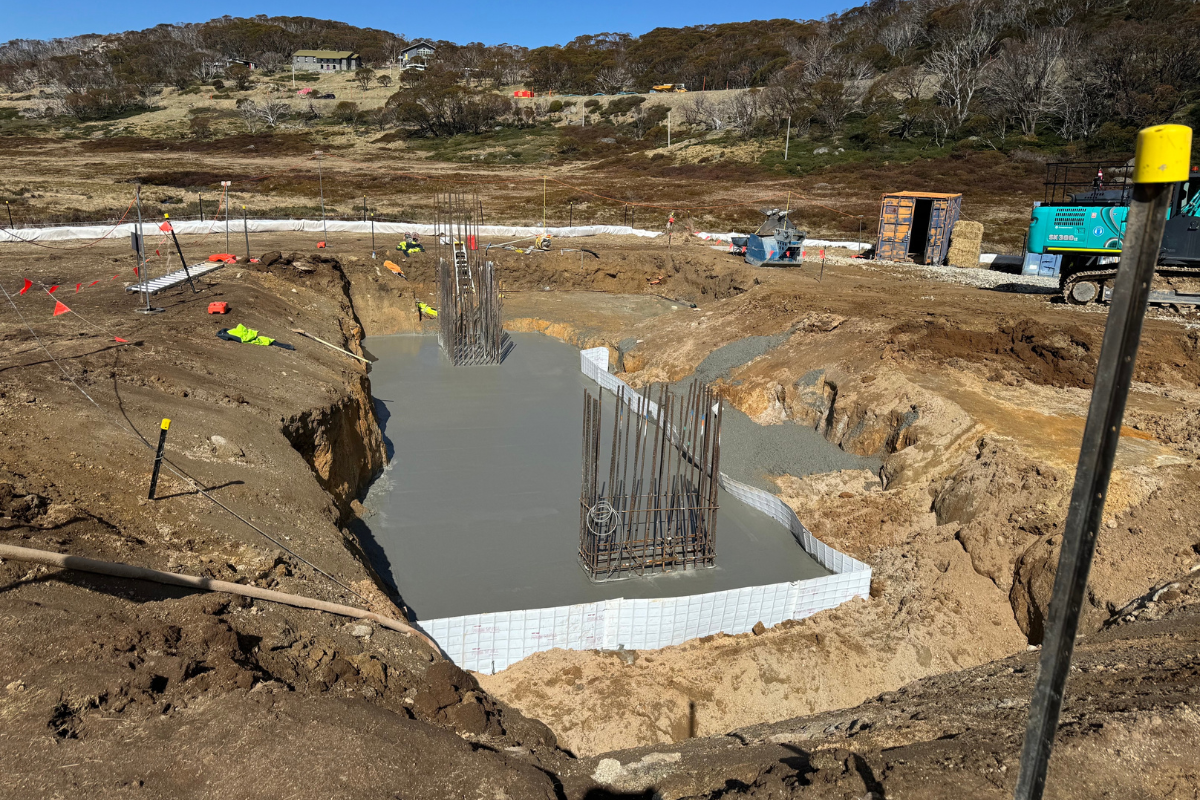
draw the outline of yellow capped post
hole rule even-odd
[[[1137,137],[1133,183],[1173,183],[1188,180],[1189,166],[1193,133],[1191,128],[1183,125],[1167,124],[1145,128],[1139,132]]]
[[[160,425],[160,435],[157,448],[148,495],[148,499],[154,500],[162,463],[164,457],[165,445],[167,434],[171,421],[169,418],[163,418]]]
[[[1179,125],[1160,125],[1141,130],[1138,135],[1133,186],[1122,250],[1082,440],[1043,640],[1036,686],[1032,699],[1014,796],[1015,800],[1041,800],[1043,793],[1087,584],[1103,514],[1149,297],[1160,252],[1168,209],[1175,184],[1187,179],[1192,137],[1192,129]]]

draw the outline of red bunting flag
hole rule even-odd
[[[76,292],[77,294],[80,290],[82,286],[82,284],[81,283],[77,283],[76,288]]]
[[[60,301],[56,301],[56,305],[52,316],[56,316],[70,311],[69,307]]]
[[[24,295],[32,286],[32,281],[28,279],[25,279],[24,286],[21,291],[20,289],[19,295]]]
[[[161,254],[159,250],[157,248],[156,250],[156,256],[161,256]]]
[[[94,286],[99,283],[99,280],[94,280],[90,285],[89,283],[88,288]]]
[[[114,280],[121,276],[118,275],[120,274],[117,274],[113,276],[112,277],[110,280]]]
[[[135,274],[135,276],[139,276],[139,269],[138,267],[134,267],[133,270]]]
[[[53,294],[59,287],[59,285],[54,285],[48,289],[48,294]]]
[[[128,343],[128,340],[124,339],[120,337],[114,337],[114,341],[121,343]]]

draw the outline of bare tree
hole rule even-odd
[[[834,50],[834,42],[832,38],[826,35],[810,38],[803,46],[800,59],[804,65],[803,78],[809,82],[814,82],[834,70],[840,67],[840,57]]]
[[[988,90],[1002,111],[1011,115],[1026,136],[1034,136],[1038,125],[1057,109],[1062,99],[1061,87],[1063,80],[1061,61],[1064,45],[1063,31],[1036,31],[1023,41],[1009,40],[993,63],[988,75]]]
[[[732,127],[748,138],[753,131],[755,123],[759,120],[762,104],[762,92],[757,89],[752,89],[734,94],[722,106],[723,115]]]
[[[896,22],[882,27],[878,35],[879,41],[891,56],[896,57],[909,48],[917,41],[920,35],[920,29],[914,24],[907,22]]]
[[[717,130],[721,128],[723,121],[719,110],[708,98],[704,93],[693,93],[687,102],[683,104],[681,109],[685,123],[690,127]]]
[[[992,59],[992,52],[996,43],[998,32],[995,20],[982,11],[971,14],[963,27],[946,35],[925,62],[925,68],[938,82],[938,100],[951,110],[955,126],[961,126],[970,115],[972,102],[984,83],[986,70]]]
[[[606,94],[614,94],[623,90],[632,80],[632,76],[629,70],[620,62],[612,66],[599,70],[596,75],[597,88]]]
[[[214,78],[221,74],[221,67],[214,54],[206,51],[202,51],[193,54],[189,59],[189,73],[202,83],[208,83]]]
[[[288,60],[282,53],[275,51],[266,51],[259,55],[256,64],[265,74],[270,75],[280,70]]]
[[[263,121],[259,112],[258,104],[254,101],[248,99],[238,102],[237,107],[238,113],[246,127],[248,132],[254,134],[261,126]]]
[[[291,113],[293,109],[290,104],[278,99],[269,99],[257,105],[257,113],[260,119],[269,127],[275,127],[286,116]]]

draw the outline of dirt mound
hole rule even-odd
[[[1099,338],[1077,326],[1070,325],[1053,330],[1032,319],[1024,319],[1004,325],[994,332],[965,330],[951,327],[934,320],[904,322],[891,330],[891,343],[897,347],[898,352],[932,357],[940,361],[956,359],[993,365],[997,371],[1008,370],[1033,383],[1061,388],[1088,388],[1092,386],[1099,346]]]

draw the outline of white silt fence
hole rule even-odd
[[[721,472],[718,484],[734,497],[771,517],[789,530],[803,549],[833,574],[823,577],[680,597],[645,599],[618,598],[599,602],[549,608],[475,614],[421,621],[419,625],[458,666],[484,673],[497,672],[537,652],[558,648],[577,650],[604,649],[658,649],[716,633],[736,634],[749,632],[758,621],[769,627],[789,619],[800,619],[870,593],[871,567],[820,542],[801,522],[792,509],[774,495],[736,481]],[[581,351],[581,370],[602,387],[616,393],[624,387],[626,402],[636,410],[655,415],[658,410],[608,371],[608,350],[602,347]]]
[[[0,242],[41,242],[80,239],[124,238],[137,230],[137,222],[126,222],[116,225],[62,226],[39,228],[0,228]],[[545,233],[561,238],[582,237],[605,234],[652,238],[660,236],[661,232],[614,225],[595,225],[549,228],[518,226],[485,225],[479,227],[479,235],[487,237],[531,237]],[[252,233],[281,232],[333,233],[346,232],[369,234],[373,225],[368,221],[274,220],[256,219],[245,221],[245,229]],[[176,233],[183,235],[223,234],[226,229],[225,219],[200,221],[170,221]],[[376,222],[373,227],[377,235],[403,235],[407,233],[434,235],[436,226],[430,224],[387,222]],[[147,237],[155,234],[162,221],[157,219],[144,222],[143,231]],[[229,221],[229,234],[242,234],[244,221],[234,218]]]

